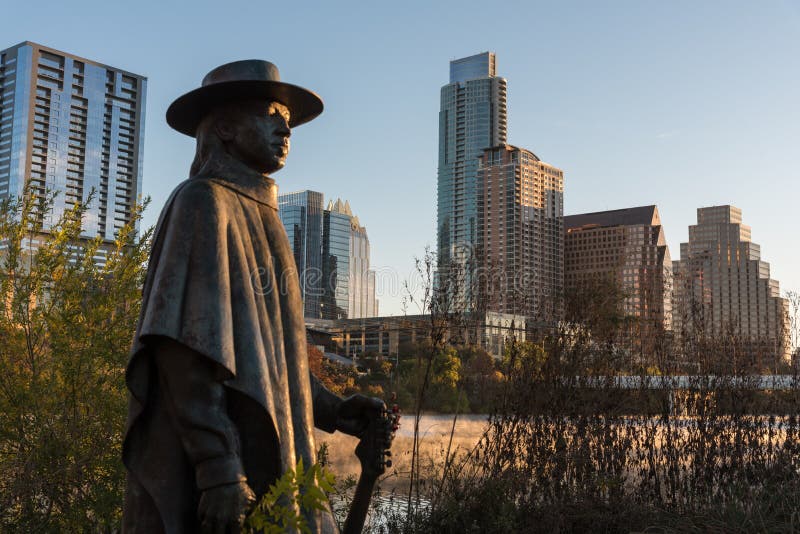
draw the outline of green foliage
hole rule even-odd
[[[294,470],[287,470],[262,498],[248,517],[246,523],[246,532],[253,534],[281,534],[287,532],[311,533],[306,516],[312,515],[316,512],[327,510],[328,502],[327,493],[334,491],[334,476],[322,465],[318,463],[305,470],[301,459]]]
[[[519,343],[512,340],[506,347],[503,357],[503,363],[502,367],[506,375],[521,375],[529,379],[541,378],[544,367],[547,361],[547,356],[542,346],[529,342],[523,342]]]
[[[470,405],[466,395],[462,388],[462,374],[463,364],[459,352],[456,348],[449,346],[439,349],[434,349],[428,344],[424,343],[415,347],[412,355],[401,360],[397,372],[397,380],[393,387],[392,391],[396,391],[399,405],[409,407],[414,406],[419,389],[422,385],[430,358],[430,369],[429,382],[423,399],[422,410],[433,411],[448,413],[469,411]]]
[[[447,347],[434,352],[432,363],[432,370],[430,388],[428,397],[430,402],[440,410],[446,413],[462,413],[470,408],[468,402],[460,388],[462,363],[455,348]]]
[[[408,410],[415,405],[418,390],[422,383],[430,358],[430,374],[426,394],[423,399],[423,410],[448,413],[457,412],[487,413],[491,411],[503,375],[498,370],[494,359],[486,351],[474,346],[446,346],[435,351],[427,341],[417,344],[403,346],[397,360],[365,355],[359,358],[359,364],[366,368],[366,373],[357,374],[353,368],[329,362],[321,357],[315,358],[313,349],[308,352],[312,370],[330,390],[342,395],[357,393],[387,399],[389,394],[394,393],[398,404]]]
[[[439,386],[445,389],[451,390],[456,388],[460,379],[461,361],[455,348],[448,347],[435,353],[433,361],[433,371],[432,384]]]
[[[469,403],[469,410],[474,413],[488,413],[492,411],[500,384],[504,375],[497,369],[494,358],[485,351],[474,347],[466,347],[458,351],[462,360],[461,381],[461,386]]]
[[[120,522],[125,477],[120,458],[126,408],[124,370],[140,307],[140,293],[146,266],[149,232],[137,240],[134,222],[121,229],[113,243],[81,239],[81,223],[86,214],[86,203],[70,208],[45,232],[41,221],[52,218],[53,196],[35,197],[30,191],[21,199],[7,199],[0,204],[0,422],[0,531],[34,532],[45,531],[93,531],[114,529]],[[99,266],[95,259],[105,251],[105,263]],[[140,204],[134,213],[137,221],[144,207]]]

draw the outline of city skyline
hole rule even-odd
[[[636,3],[512,6],[518,16],[487,30],[469,5],[351,8],[320,5],[311,10],[296,6],[274,8],[233,3],[245,16],[221,21],[211,2],[164,6],[142,1],[134,12],[87,1],[76,6],[46,5],[48,18],[35,17],[40,7],[11,6],[3,48],[28,40],[141,73],[149,78],[143,192],[153,197],[142,227],[152,225],[170,190],[187,176],[194,143],[168,129],[162,115],[173,97],[196,86],[203,74],[218,64],[247,57],[262,57],[277,63],[284,76],[321,93],[327,108],[318,122],[293,132],[293,149],[285,169],[275,176],[282,190],[334,190],[361,208],[358,215],[369,221],[373,265],[380,275],[392,269],[400,280],[411,276],[414,256],[423,256],[426,244],[435,249],[436,123],[439,93],[449,60],[491,50],[497,53],[499,72],[508,79],[509,138],[565,171],[565,215],[657,203],[672,251],[686,241],[697,207],[731,204],[742,207],[782,289],[800,289],[797,241],[784,214],[793,212],[793,200],[800,192],[792,157],[800,140],[800,105],[795,97],[799,83],[793,59],[800,54],[796,37],[800,13],[797,3],[779,2],[763,6],[734,3],[643,5]],[[399,288],[392,297],[380,295],[382,313],[402,313]],[[277,23],[278,17],[308,24],[302,35]],[[415,28],[415,39],[409,38],[408,27]],[[92,31],[75,31],[75,24]]]
[[[372,317],[378,315],[378,303],[375,292],[375,272],[370,269],[370,244],[366,228],[353,213],[348,202],[340,199],[325,201],[324,193],[310,190],[303,190],[278,194],[278,214],[286,232],[296,263],[305,318],[327,320]]]

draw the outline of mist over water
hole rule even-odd
[[[380,483],[381,490],[385,492],[394,490],[400,492],[407,490],[414,430],[414,415],[404,413],[392,447],[393,466],[389,469]],[[453,414],[422,415],[419,425],[421,465],[432,464],[442,464],[447,449],[454,418]],[[329,467],[339,481],[351,476],[357,479],[360,473],[360,465],[353,452],[358,442],[357,438],[339,433],[329,434],[316,429],[316,439],[318,448],[323,442],[328,445]],[[451,451],[464,453],[472,449],[478,442],[486,428],[488,415],[467,414],[457,416]]]

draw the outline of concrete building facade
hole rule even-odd
[[[672,262],[657,207],[652,205],[639,207],[566,216],[564,220],[565,234],[565,289],[568,294],[579,296],[583,292],[597,291],[601,287],[612,288],[621,292],[623,313],[638,319],[639,325],[645,328],[645,335],[672,329]]]
[[[770,264],[762,260],[760,246],[751,241],[751,228],[743,223],[741,209],[728,205],[701,208],[697,209],[697,224],[689,227],[689,242],[681,244],[681,259],[674,262],[675,280],[675,328],[684,336],[696,335],[718,337],[734,336],[746,343],[751,363],[764,367],[770,367],[780,360],[788,361],[790,352],[788,340],[788,301],[780,296],[779,281],[770,278]]]
[[[501,313],[522,315],[541,322],[554,323],[562,318],[562,295],[564,282],[563,171],[540,160],[533,152],[509,145],[485,149],[479,162],[478,173],[478,236],[479,280],[481,295],[487,310]]]
[[[387,357],[402,355],[404,350],[409,350],[413,345],[430,341],[433,320],[430,315],[408,315],[336,320],[306,320],[306,326],[310,339],[315,339],[315,334],[324,334],[331,342],[325,349],[351,358],[366,354]],[[475,314],[465,314],[457,324],[444,324],[437,326],[444,330],[446,341],[458,345],[470,345],[477,346],[485,350],[496,359],[502,359],[507,344],[512,336],[521,343],[526,340],[528,326],[525,317],[491,312]]]

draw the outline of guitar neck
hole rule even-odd
[[[386,468],[392,466],[390,446],[399,423],[399,409],[395,404],[390,413],[384,409],[370,423],[356,448],[356,455],[361,462],[361,471],[351,506],[343,530],[343,534],[360,534],[364,526],[374,488],[380,474],[384,473]]]
[[[362,532],[374,488],[378,477],[362,472],[357,483],[353,500],[343,529],[342,534],[358,534]]]

